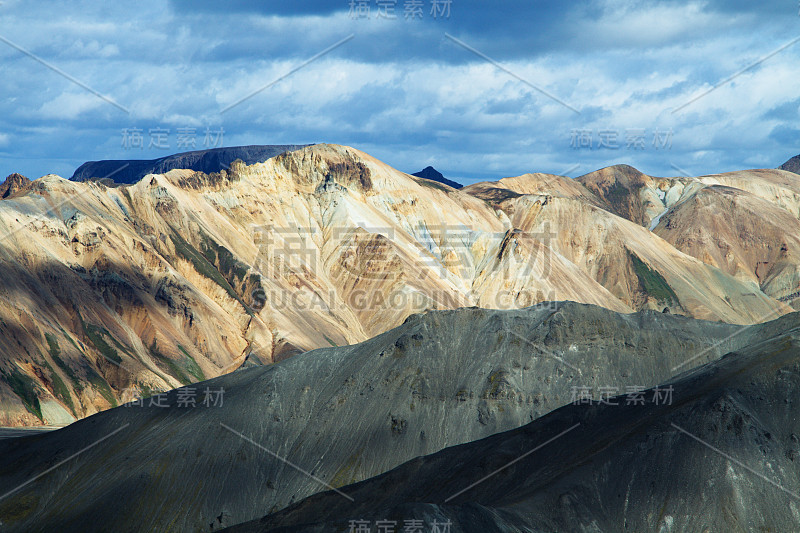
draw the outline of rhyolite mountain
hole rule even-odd
[[[540,173],[530,173],[519,176],[503,178],[499,180],[475,183],[464,188],[465,192],[497,205],[504,200],[526,195],[542,195],[577,199],[595,206],[610,210],[608,205],[578,181],[565,176]]]
[[[422,170],[411,175],[445,184],[455,189],[459,189],[463,187],[463,185],[454,181],[447,179],[438,171],[431,166],[427,166]]]
[[[680,369],[699,365],[797,326],[797,313],[747,328],[650,311],[622,315],[597,306],[565,302],[554,302],[519,310],[458,309],[413,315],[397,328],[355,345],[314,350],[271,365],[243,369],[200,384],[168,392],[161,408],[147,400],[102,412],[57,431],[22,440],[0,441],[0,497],[0,517],[5,531],[197,531],[211,531],[276,512],[311,495],[373,477],[414,458],[518,428],[571,401],[583,387],[596,401],[605,391],[606,397],[662,383]],[[532,447],[569,426],[547,422],[545,429],[523,432]],[[438,481],[425,473],[428,490],[418,492],[421,499],[446,481],[448,488],[468,479],[467,474],[450,477],[450,471]],[[691,390],[674,391],[676,406],[703,392],[703,382]],[[202,405],[205,390],[225,390],[221,405]],[[367,496],[359,492],[359,505],[376,501],[389,488],[377,487]],[[102,442],[48,474],[45,470],[104,438]],[[472,454],[467,462],[481,470],[497,463]],[[509,449],[525,451],[525,445],[501,446],[502,439],[495,439],[495,451],[505,457]],[[574,444],[570,435],[556,447],[581,449],[588,436]],[[325,518],[318,506],[310,506],[307,522]],[[789,429],[771,428],[777,442],[783,443]],[[784,410],[782,396],[765,396]],[[196,406],[181,404],[181,398],[194,398]],[[394,489],[413,480],[393,481]],[[336,519],[359,518],[347,512]],[[386,504],[399,501],[391,495]]]
[[[713,177],[657,179],[626,171],[627,183],[644,183],[611,195],[631,195],[630,201],[610,201],[604,180],[577,182],[558,176],[530,174],[460,190],[400,172],[358,150],[344,146],[320,144],[286,152],[251,166],[238,161],[216,174],[182,169],[146,176],[134,184],[110,187],[96,181],[74,182],[50,174],[20,188],[0,201],[0,406],[0,425],[65,424],[145,394],[219,376],[240,367],[272,363],[315,348],[359,343],[403,323],[409,315],[430,310],[476,306],[484,308],[520,309],[543,301],[566,300],[598,305],[620,313],[649,310],[735,324],[759,323],[791,312],[800,294],[792,285],[798,264],[790,222],[800,214],[800,176],[781,170],[746,171]],[[741,229],[709,224],[700,243],[666,223],[671,220],[696,228],[691,210],[679,217],[678,207],[706,206],[691,194],[713,184],[740,190]],[[727,252],[719,247],[749,231],[763,232]],[[660,214],[663,224],[652,231],[645,226]]]
[[[85,181],[93,179],[109,180],[109,183],[124,184],[132,184],[149,174],[162,174],[175,169],[188,169],[206,173],[215,173],[229,169],[232,163],[238,159],[247,164],[259,163],[285,152],[299,149],[307,145],[253,145],[249,146],[221,147],[180,153],[150,160],[138,160],[134,159],[89,161],[77,168],[70,179],[74,181]]]
[[[13,173],[8,176],[0,186],[0,199],[6,198],[26,188],[32,182],[26,177],[17,173]]]
[[[787,170],[757,169],[694,177],[660,178],[646,175],[629,166],[619,165],[599,170],[575,179],[599,198],[611,212],[646,227],[679,250],[732,275],[738,279],[758,286],[765,294],[796,307],[800,304],[800,262],[797,258],[800,253],[799,227],[800,207],[800,181],[797,174]]]

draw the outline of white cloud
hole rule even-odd
[[[71,43],[73,44],[64,50],[64,55],[71,57],[100,58],[107,59],[119,55],[119,49],[117,45],[112,43],[107,44],[103,44],[96,40],[91,40],[85,43],[81,38]]]
[[[544,52],[535,48],[518,53],[523,36],[510,34],[494,45],[513,52],[511,60],[498,59],[512,72],[582,111],[580,115],[442,37],[445,30],[460,35],[455,16],[450,26],[410,24],[400,21],[352,21],[344,10],[329,16],[272,16],[214,13],[212,22],[176,17],[165,3],[116,7],[112,17],[89,1],[59,19],[45,16],[50,7],[11,5],[6,17],[8,36],[128,108],[128,116],[12,48],[0,44],[0,127],[9,132],[0,147],[22,152],[42,143],[31,128],[56,121],[55,130],[47,134],[52,158],[83,157],[118,157],[121,128],[165,128],[223,126],[229,142],[341,142],[353,144],[409,171],[432,159],[458,175],[508,175],[539,170],[559,173],[579,162],[585,167],[631,160],[654,166],[643,171],[671,173],[670,160],[706,168],[773,158],[778,165],[800,147],[779,146],[766,138],[779,125],[796,127],[796,117],[763,119],[767,111],[797,99],[795,79],[800,47],[790,48],[676,113],[670,111],[793,37],[776,31],[743,32],[742,28],[759,16],[757,6],[748,14],[729,14],[704,2],[605,2],[599,16],[577,8],[554,23],[554,36],[567,27],[571,41],[551,41]],[[569,144],[571,129],[600,129],[657,128],[675,131],[670,153],[573,150]],[[281,77],[352,31],[357,38],[224,113],[218,111]],[[476,47],[498,37],[469,30],[463,38]],[[369,52],[396,43],[395,51],[382,57]],[[46,174],[47,168],[35,169],[30,175]]]
[[[71,88],[66,92],[62,93],[53,99],[45,102],[38,108],[38,113],[42,118],[49,119],[74,119],[87,112],[109,104],[97,96],[88,92],[76,92]]]

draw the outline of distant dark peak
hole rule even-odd
[[[431,166],[427,166],[422,170],[412,175],[436,181],[444,180],[445,179],[443,175]]]
[[[108,180],[118,184],[134,184],[147,174],[162,174],[175,169],[187,169],[210,174],[229,169],[235,160],[240,159],[247,165],[259,163],[284,153],[301,149],[310,145],[254,145],[248,146],[226,147],[180,153],[150,160],[107,160],[86,162],[79,167],[70,179],[73,181]]]
[[[6,177],[5,181],[0,186],[0,199],[6,198],[14,194],[18,191],[28,186],[31,182],[28,178],[18,173],[13,173]]]
[[[420,171],[412,174],[414,176],[438,182],[449,186],[456,189],[459,189],[463,187],[463,185],[454,181],[450,180],[446,178],[439,172],[431,166],[427,166],[427,167]]]
[[[779,167],[779,169],[795,173],[800,175],[800,155],[793,157]]]

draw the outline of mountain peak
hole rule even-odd
[[[431,166],[427,166],[421,171],[411,174],[413,176],[441,183],[457,189],[463,188],[463,185],[457,182],[445,178],[441,173]]]
[[[798,155],[793,157],[780,166],[779,169],[784,170],[798,174],[800,174],[800,155]]]
[[[27,177],[15,172],[6,177],[5,181],[0,186],[0,199],[9,197],[30,184],[32,182]]]
[[[607,181],[610,179],[617,181],[639,181],[645,174],[634,167],[627,164],[616,164],[588,173],[575,179],[581,182],[594,181]]]
[[[632,166],[625,164],[619,164],[597,170],[579,177],[575,179],[609,206],[610,210],[616,214],[643,226],[649,224],[650,218],[647,214],[639,196],[639,191],[652,182],[652,178]]]

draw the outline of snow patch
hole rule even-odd
[[[649,228],[650,231],[653,231],[658,224],[663,215],[667,213],[670,209],[666,209],[652,219]]]

